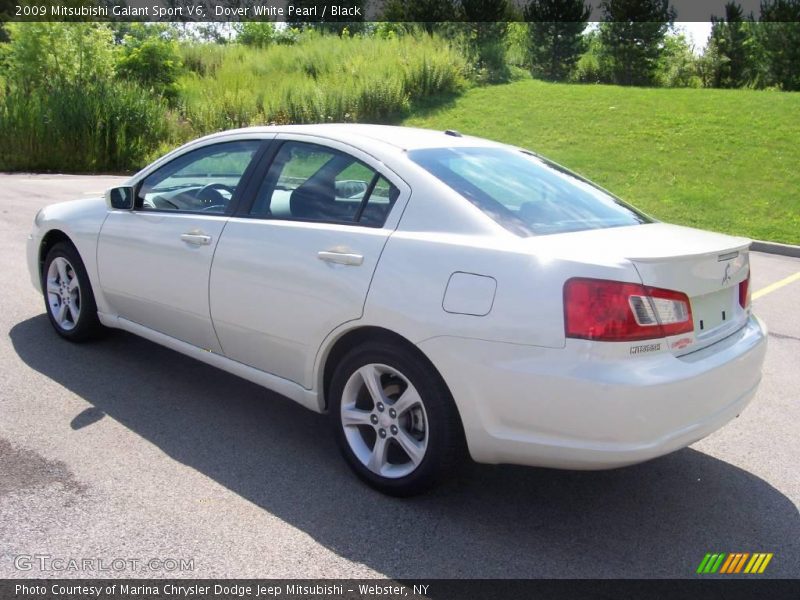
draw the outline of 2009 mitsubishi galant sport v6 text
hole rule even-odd
[[[366,125],[313,125],[240,129],[202,138],[171,152],[102,197],[51,205],[38,212],[27,249],[33,284],[42,290],[51,324],[62,337],[80,342],[104,327],[124,329],[279,392],[315,411],[327,411],[344,457],[359,477],[384,492],[403,496],[426,489],[468,454],[476,461],[581,469],[603,469],[638,463],[682,448],[714,431],[741,412],[757,390],[766,346],[766,330],[750,309],[749,240],[656,222],[590,182],[527,150],[449,132]]]

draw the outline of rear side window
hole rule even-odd
[[[259,191],[250,213],[252,217],[305,221],[351,224],[382,227],[399,194],[399,190],[373,169],[348,154],[319,145],[299,142],[286,142],[281,146]]]
[[[493,219],[511,231],[522,236],[547,234],[631,225],[651,222],[647,217],[601,189],[559,167],[523,151],[501,148],[437,148],[409,151],[409,158],[459,193]]]

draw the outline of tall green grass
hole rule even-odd
[[[410,36],[392,39],[306,35],[299,44],[292,46],[274,46],[264,49],[235,46],[225,48],[189,47],[184,48],[184,62],[191,71],[181,79],[184,115],[195,131],[204,132],[251,125],[337,121],[385,121],[406,113],[413,102],[441,94],[451,94],[464,88],[466,67],[464,58],[444,41],[426,36],[418,38]]]
[[[181,143],[211,132],[250,125],[344,121],[388,121],[404,115],[416,101],[430,103],[433,96],[455,93],[465,87],[467,68],[464,58],[446,42],[437,38],[408,36],[396,39],[326,36],[309,32],[294,46],[275,45],[263,49],[234,45],[198,44],[181,47],[185,71],[180,80],[178,100],[172,107],[151,92],[117,77],[84,85],[55,80],[32,90],[0,87],[0,170],[122,171],[139,169],[163,152]]]
[[[171,130],[170,119],[165,102],[150,96],[134,85],[124,82],[107,83],[99,82],[91,86],[60,84],[44,93],[25,94],[21,91],[12,89],[0,99],[0,169],[9,170],[122,171],[136,167],[168,138]]]

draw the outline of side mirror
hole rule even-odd
[[[129,210],[133,209],[135,196],[133,187],[127,186],[121,186],[107,190],[105,196],[107,205],[110,209]]]

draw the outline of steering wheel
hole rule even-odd
[[[235,188],[222,183],[211,183],[201,188],[194,196],[205,204],[215,206],[222,205],[226,205],[229,199],[233,195]],[[219,190],[224,190],[230,194],[230,197],[226,198]]]

